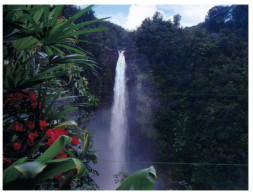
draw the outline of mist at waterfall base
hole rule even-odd
[[[114,175],[120,172],[126,172],[130,174],[140,169],[149,167],[153,164],[144,162],[151,162],[151,146],[145,138],[139,134],[134,123],[131,119],[132,114],[135,110],[132,105],[132,98],[136,92],[136,87],[127,87],[126,83],[127,77],[125,74],[125,67],[118,68],[121,66],[126,66],[124,56],[124,52],[120,52],[116,68],[114,89],[114,93],[112,97],[112,105],[108,108],[100,109],[91,120],[90,126],[94,131],[94,142],[95,148],[98,158],[98,163],[91,166],[100,174],[94,178],[100,189],[101,190],[115,190],[120,185],[120,181],[116,183]],[[120,72],[124,69],[124,75]]]

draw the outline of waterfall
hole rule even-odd
[[[126,107],[128,100],[127,90],[126,85],[126,79],[125,74],[126,66],[124,54],[124,51],[120,51],[118,59],[116,66],[116,70],[114,88],[113,104],[111,110],[106,110],[96,117],[98,118],[93,121],[93,128],[96,129],[95,136],[95,142],[99,157],[97,165],[94,165],[94,168],[99,172],[99,176],[96,178],[96,182],[99,186],[101,190],[114,190],[118,187],[120,183],[115,184],[114,175],[122,171],[127,171],[125,164],[121,161],[125,161],[126,147],[127,125],[127,118]],[[104,113],[106,117],[111,119],[104,123],[101,121]]]
[[[119,56],[116,67],[116,71],[114,89],[114,94],[112,110],[111,114],[111,118],[110,135],[109,139],[110,151],[112,152],[111,157],[114,161],[125,161],[125,156],[127,129],[127,115],[126,110],[127,96],[126,79],[125,74],[126,66],[124,54],[124,51],[120,51]],[[121,171],[126,167],[124,167],[124,163],[114,163],[116,164],[112,167],[115,174]]]

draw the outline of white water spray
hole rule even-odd
[[[112,153],[112,154],[111,158],[116,161],[124,161],[125,159],[126,139],[127,125],[126,108],[127,98],[126,79],[125,74],[126,66],[124,54],[124,51],[120,51],[122,52],[119,52],[119,56],[116,67],[116,71],[114,89],[114,96],[112,109],[112,113],[109,142]],[[124,163],[117,163],[113,168],[115,172],[116,173],[120,171],[122,171]]]
[[[127,125],[127,112],[126,114],[127,97],[126,78],[125,74],[126,66],[124,54],[124,51],[121,51],[117,62],[116,69],[114,88],[114,92],[113,103],[112,108],[110,113],[111,115],[110,128],[108,134],[104,133],[107,131],[101,131],[97,138],[98,142],[97,145],[101,152],[99,155],[101,159],[109,160],[109,162],[101,162],[96,169],[100,174],[96,181],[100,188],[104,190],[115,190],[119,186],[120,182],[115,185],[114,179],[114,175],[122,171],[127,171],[125,164],[121,161],[125,161],[126,147]]]

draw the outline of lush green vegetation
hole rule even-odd
[[[143,89],[136,94],[136,114],[129,120],[136,120],[137,126],[141,132],[153,142],[153,161],[176,163],[179,165],[157,165],[158,174],[164,178],[162,182],[164,189],[247,189],[248,137],[248,15],[248,6],[237,6],[224,7],[220,6],[212,8],[208,13],[205,22],[189,28],[180,28],[180,16],[175,16],[173,21],[164,21],[159,13],[155,14],[152,19],[146,19],[135,33],[135,50],[128,52],[128,59],[135,55],[140,56],[129,62],[136,70],[135,82]],[[209,163],[218,164],[245,164],[241,166],[208,166]],[[200,165],[194,164],[184,165],[179,163],[200,163]]]
[[[83,189],[96,187],[90,176],[93,171],[89,166],[90,161],[96,162],[96,157],[92,149],[92,145],[87,146],[91,139],[88,132],[80,128],[67,114],[76,110],[81,107],[83,112],[88,114],[88,108],[97,104],[96,98],[90,93],[83,69],[89,69],[91,74],[96,64],[83,49],[77,46],[77,35],[105,30],[105,28],[88,28],[84,30],[78,29],[98,21],[94,20],[84,23],[75,24],[74,22],[91,8],[92,5],[77,13],[67,20],[61,16],[63,6],[40,5],[36,6],[6,5],[3,10],[4,32],[4,41],[3,46],[4,56],[4,111],[3,115],[4,145],[3,149],[4,155],[4,189],[67,189],[79,187]],[[90,180],[88,185],[82,182],[86,180]]]

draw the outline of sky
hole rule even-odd
[[[160,12],[165,20],[169,20],[169,19],[173,20],[173,15],[179,14],[182,16],[181,21],[181,25],[184,27],[189,27],[197,24],[204,21],[209,9],[215,6],[211,4],[199,5],[153,5],[145,5],[142,4],[138,5],[96,5],[93,9],[97,18],[110,17],[109,21],[116,24],[121,26],[128,30],[135,30],[139,26],[140,26],[143,20],[148,17],[152,17],[156,11]],[[82,7],[87,7],[84,5],[79,5]]]

